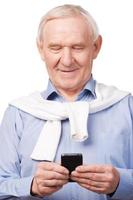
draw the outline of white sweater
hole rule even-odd
[[[93,113],[98,112],[107,108],[111,106],[119,101],[128,95],[129,95],[129,92],[121,91],[116,88],[112,86],[105,86],[104,84],[96,83],[95,93],[97,98],[91,101],[92,102],[82,101],[70,102],[64,103],[46,100],[43,99],[40,92],[36,92],[28,96],[17,99],[10,102],[10,105],[14,106],[36,117],[41,119],[46,120],[46,122],[40,134],[37,142],[31,155],[31,158],[37,160],[50,160],[50,161],[54,160],[60,137],[61,133],[61,121],[68,118],[70,123],[71,137],[73,139],[76,141],[81,142],[88,138],[87,126],[87,122],[89,113]]]

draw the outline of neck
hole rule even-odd
[[[70,91],[69,90],[65,91],[59,90],[58,91],[62,97],[63,96],[67,101],[75,101],[77,97],[82,89],[81,90],[77,90],[73,91],[74,90]]]
[[[80,93],[84,87],[86,83],[88,80],[87,81],[83,83],[80,87],[76,88],[69,88],[63,89],[59,87],[57,87],[55,86],[56,89],[60,94],[62,96],[68,101],[75,101],[77,97]]]
[[[66,94],[61,94],[66,100],[70,102],[75,101],[78,95],[78,94],[69,95],[65,93]]]

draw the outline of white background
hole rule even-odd
[[[50,1],[42,0],[0,0],[0,121],[9,101],[13,99],[30,93],[36,90],[44,90],[47,84],[48,77],[44,65],[39,56],[36,46],[36,35],[39,22],[42,15],[47,11],[53,7],[61,4],[70,3],[79,4],[89,11],[96,20],[99,26],[101,35],[103,36],[103,45],[100,54],[94,64],[93,73],[95,79],[109,85],[114,85],[123,90],[133,91],[133,81],[132,77],[133,59],[133,9],[132,0],[48,0]]]

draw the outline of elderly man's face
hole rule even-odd
[[[62,93],[67,93],[72,92],[78,93],[84,86],[86,82],[90,79],[92,68],[92,64],[93,60],[97,55],[100,49],[101,43],[101,37],[94,43],[90,34],[88,25],[86,20],[80,17],[69,17],[71,18],[55,19],[47,22],[44,29],[43,35],[43,39],[42,43],[39,47],[39,49],[42,59],[45,61],[50,79],[56,88]]]

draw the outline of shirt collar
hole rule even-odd
[[[82,91],[91,92],[91,94],[92,94],[94,98],[96,98],[95,89],[96,82],[93,78],[92,75],[90,79],[88,82],[87,82]]]
[[[60,96],[60,95],[50,80],[49,79],[48,84],[46,89],[43,93],[42,91],[42,97],[47,100],[52,100],[54,97],[59,96]],[[84,87],[82,91],[81,91],[79,95],[81,95],[81,93],[86,92],[90,93],[92,94],[94,98],[96,98],[95,89],[96,81],[94,80],[92,76],[91,77]]]

